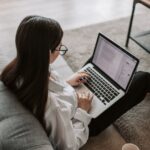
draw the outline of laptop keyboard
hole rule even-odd
[[[93,94],[96,96],[101,100],[104,105],[105,105],[111,101],[117,96],[119,95],[119,92],[116,90],[107,82],[100,76],[96,72],[95,70],[89,67],[84,70],[84,71],[88,73],[90,75],[90,79],[84,84],[93,92]]]

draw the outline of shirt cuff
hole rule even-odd
[[[91,114],[89,114],[84,110],[80,108],[77,108],[74,118],[75,119],[76,119],[82,122],[86,125],[88,125],[90,122],[92,118],[90,115]]]

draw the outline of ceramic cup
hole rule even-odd
[[[122,150],[141,150],[138,148],[139,147],[134,144],[130,143],[127,143],[122,146]]]

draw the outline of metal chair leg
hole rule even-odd
[[[125,46],[128,47],[129,40],[131,32],[132,25],[134,16],[135,6],[136,8],[136,4],[137,3],[133,2],[132,14],[131,15],[129,26],[127,35],[126,42]]]

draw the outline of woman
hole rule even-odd
[[[112,112],[118,110],[114,108],[107,113],[99,116],[99,117],[91,121],[91,117],[88,113],[91,107],[91,103],[93,96],[89,93],[83,93],[77,94],[73,88],[73,86],[77,86],[87,81],[79,80],[83,78],[89,79],[89,75],[83,72],[79,73],[76,73],[66,81],[63,81],[52,69],[49,65],[54,62],[59,54],[66,54],[67,48],[61,43],[63,35],[63,32],[59,24],[54,20],[47,18],[39,16],[28,16],[21,22],[18,28],[16,35],[16,41],[17,55],[15,59],[6,66],[1,75],[1,81],[16,95],[18,99],[27,109],[31,111],[40,122],[47,133],[53,145],[56,149],[67,150],[76,150],[83,146],[87,141],[90,130],[90,135],[96,135],[126,111],[136,104],[141,101],[147,92],[150,91],[150,77],[149,73],[137,73],[132,84],[130,89],[127,95],[121,100],[122,104],[121,105],[126,105],[125,109],[119,110],[119,112],[115,117],[110,117],[109,121],[103,120],[104,116],[110,115]],[[137,95],[133,94],[135,90],[140,83],[140,88],[143,87]],[[134,98],[132,103],[128,100]]]

